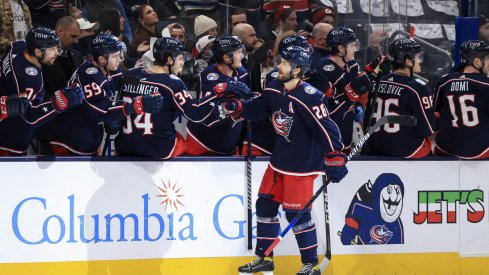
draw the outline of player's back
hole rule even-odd
[[[396,74],[389,74],[382,77],[379,84],[375,110],[365,112],[365,118],[372,118],[372,126],[380,117],[388,115],[410,115],[417,118],[417,125],[414,127],[402,127],[398,124],[387,124],[380,127],[368,140],[365,153],[369,154],[405,157],[418,157],[417,153],[424,148],[425,142],[425,138],[433,134],[435,120],[432,105],[432,96],[431,92],[424,82],[410,77]]]
[[[126,120],[122,122],[122,131],[120,131],[115,141],[116,149],[119,155],[146,156],[161,158],[165,158],[169,157],[176,143],[176,131],[173,122],[181,112],[174,102],[174,94],[186,89],[184,84],[179,78],[174,75],[162,73],[153,73],[141,68],[135,68],[124,73],[121,90],[124,101],[135,97],[150,94],[157,92],[161,94],[163,98],[163,105],[161,111],[154,114],[148,113],[144,113],[140,115],[132,114]],[[128,77],[135,77],[139,79],[139,85],[136,86],[123,80]]]
[[[453,155],[464,158],[488,157],[489,147],[489,80],[486,76],[476,73],[463,73],[457,72],[449,75],[444,82],[438,86],[435,107],[435,111],[440,112],[441,125],[438,133],[436,137],[436,147],[444,152]]]

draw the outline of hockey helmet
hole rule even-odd
[[[289,35],[285,37],[280,41],[279,46],[279,52],[280,52],[286,49],[287,47],[292,46],[298,46],[308,50],[312,52],[312,48],[305,37],[293,34],[294,35]]]
[[[352,42],[357,42],[356,47],[358,51],[360,47],[360,46],[359,42],[353,30],[347,27],[336,27],[331,30],[327,36],[326,40],[327,44],[330,48],[330,50],[332,54],[337,54],[339,51],[338,46],[341,45],[345,47],[346,47],[346,45]]]
[[[389,48],[389,54],[392,62],[397,64],[400,66],[404,66],[404,62],[406,57],[408,57],[414,61],[416,53],[421,53],[421,46],[416,42],[410,39],[406,38],[395,39],[390,45]]]
[[[462,63],[467,65],[472,63],[473,59],[477,57],[477,58],[484,59],[485,56],[489,55],[489,45],[483,41],[479,40],[470,40],[463,42],[461,46],[461,59]]]
[[[89,48],[90,53],[93,58],[98,58],[96,57],[102,56],[108,59],[110,53],[120,52],[122,53],[123,48],[122,44],[114,35],[108,34],[103,33],[96,36],[92,41]]]
[[[60,47],[60,41],[59,37],[55,32],[55,31],[49,28],[41,27],[39,28],[34,28],[30,29],[26,35],[25,42],[26,40],[27,49],[30,54],[34,54],[36,48],[40,49],[44,56],[46,48]]]
[[[223,57],[226,53],[232,60],[233,56],[233,52],[237,50],[242,49],[245,51],[244,46],[240,40],[235,36],[226,35],[222,35],[217,37],[214,41],[212,45],[212,51],[214,55],[214,56],[219,63],[223,63]]]
[[[167,37],[161,37],[156,40],[153,46],[153,55],[156,61],[157,61],[161,64],[166,64],[166,57],[167,57],[166,53],[169,53],[174,61],[178,55],[182,53],[185,49],[184,44],[179,40],[173,38]]]
[[[290,46],[280,51],[280,57],[291,63],[292,67],[292,71],[293,70],[297,67],[302,67],[302,72],[306,72],[308,69],[311,63],[311,54],[308,50],[298,46]]]

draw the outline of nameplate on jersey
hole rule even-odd
[[[151,94],[159,91],[157,86],[142,84],[141,83],[138,85],[133,85],[125,83],[122,88],[122,91],[126,93],[129,93],[143,95]]]
[[[401,92],[405,89],[404,88],[399,86],[383,83],[382,82],[379,86],[379,93],[393,95],[401,96]]]
[[[452,81],[450,87],[450,91],[463,92],[468,92],[469,90],[469,82],[467,81]]]

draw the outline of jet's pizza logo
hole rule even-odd
[[[404,186],[402,181],[397,175],[390,173],[383,173],[377,177],[373,185],[369,179],[364,185],[362,185],[352,199],[348,212],[345,216],[345,224],[342,231],[337,233],[341,238],[341,242],[345,245],[352,245],[404,244],[404,239],[403,224],[400,217],[402,211],[404,194]]]
[[[162,179],[161,182],[161,186],[156,186],[159,192],[159,194],[155,196],[161,198],[160,204],[164,205],[166,212],[170,209],[175,209],[178,213],[181,207],[185,207],[182,201],[184,196],[182,190],[183,189],[176,184],[178,183],[172,183],[170,180],[166,181]]]
[[[440,191],[418,191],[418,212],[413,214],[413,222],[416,224],[421,224],[425,223],[429,224],[452,223],[457,223],[457,203],[460,207],[460,209],[466,209],[466,220],[472,223],[478,223],[483,219],[485,214],[484,205],[484,191],[477,189],[472,190],[462,190]]]

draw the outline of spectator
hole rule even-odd
[[[139,57],[145,52],[149,49],[150,37],[160,37],[161,35],[157,32],[156,27],[158,21],[158,17],[156,13],[151,6],[147,5],[142,5],[137,7],[134,13],[138,21],[138,26],[134,34],[133,39],[130,45],[130,52],[134,55]]]
[[[217,36],[218,34],[216,21],[204,15],[200,15],[195,18],[194,23],[194,34],[196,39],[198,39],[203,36],[206,35],[210,35]]]
[[[480,27],[479,31],[480,37],[481,40],[487,43],[489,43],[489,18],[488,18],[481,14],[480,19]]]
[[[245,10],[241,9],[235,9],[233,13],[231,14],[230,19],[230,30],[232,31],[237,24],[244,23],[248,23],[247,18],[247,16]]]
[[[88,56],[89,50],[89,44],[95,34],[96,31],[100,29],[100,25],[97,21],[93,23],[84,18],[78,18],[77,21],[80,27],[80,34],[79,41],[77,45],[75,45],[75,49],[80,52],[80,53],[84,58]]]
[[[197,42],[195,47],[197,52],[197,56],[195,62],[196,60],[197,68],[193,70],[195,74],[198,75],[210,64],[213,54],[211,49],[213,41],[215,40],[215,36],[208,35],[200,38]]]
[[[274,15],[274,22],[276,27],[274,31],[273,32],[275,36],[277,36],[284,32],[289,31],[296,31],[297,23],[297,18],[295,10],[289,6],[285,5],[281,5],[283,6],[279,6]]]
[[[244,23],[240,24],[236,25],[231,34],[237,36],[238,38],[243,44],[246,50],[246,54],[242,61],[243,66],[250,72],[254,62],[248,62],[252,60],[250,55],[255,49],[255,44],[257,40],[255,29],[251,25]]]
[[[58,36],[59,36],[61,44],[61,52],[52,65],[43,64],[42,68],[45,92],[46,92],[45,98],[51,98],[51,95],[56,91],[61,89],[66,86],[76,68],[83,63],[83,59],[81,53],[72,48],[78,44],[78,40],[81,34],[79,23],[72,16],[67,16],[60,18],[56,24],[55,31]]]
[[[180,41],[184,44],[186,43],[186,33],[185,29],[183,25],[176,23],[174,23],[167,26],[169,33],[170,37],[176,39]]]
[[[32,19],[32,25],[35,27],[46,27],[54,29],[56,23],[58,19],[69,14],[67,14],[67,1],[63,0],[24,0],[25,4],[29,7]],[[5,0],[0,2],[10,2]]]
[[[312,20],[313,25],[315,25],[319,23],[326,23],[331,25],[334,26],[334,22],[336,17],[336,15],[332,7],[318,7],[312,11]]]
[[[313,28],[312,35],[314,43],[314,50],[312,56],[311,69],[314,70],[321,59],[322,59],[330,55],[329,48],[327,44],[327,36],[333,28],[333,26],[327,23],[316,23]]]
[[[23,0],[14,0],[10,1],[0,1],[0,58],[6,53],[7,48],[11,42],[24,40],[28,30],[32,27],[31,15],[28,7]]]
[[[132,43],[132,30],[127,17],[123,6],[121,0],[86,0],[85,6],[82,10],[82,16],[89,20],[96,21],[100,18],[100,14],[104,9],[109,8],[114,8],[118,10],[124,19],[124,26],[121,30],[126,38],[127,36],[128,43]],[[114,20],[117,21],[119,20]]]

